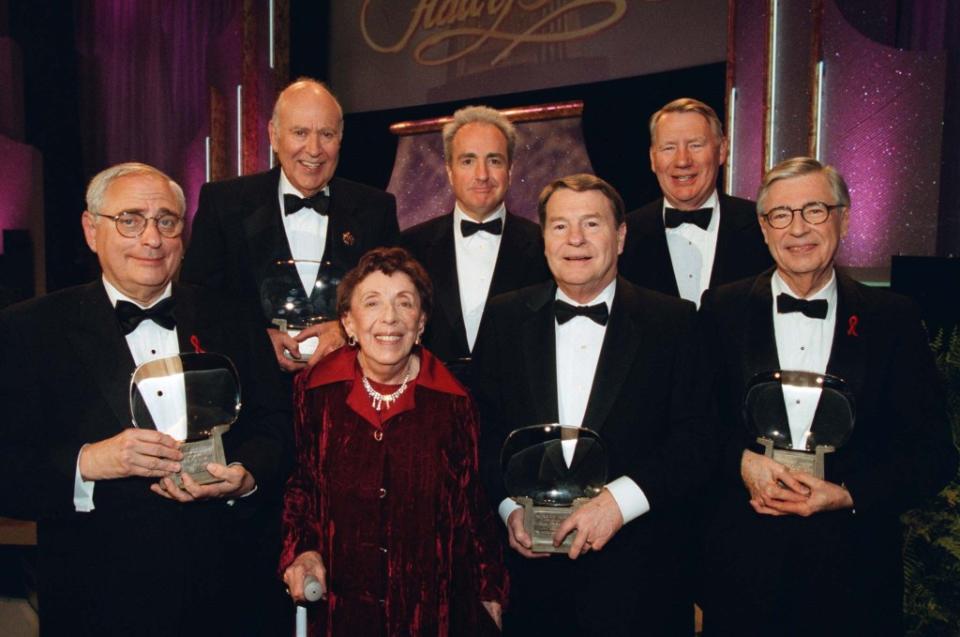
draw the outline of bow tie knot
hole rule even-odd
[[[824,299],[809,300],[799,299],[785,293],[782,293],[777,296],[777,309],[778,313],[788,313],[799,312],[810,318],[819,319],[826,319],[828,308],[828,302]]]
[[[321,215],[327,215],[329,204],[329,195],[322,190],[311,197],[302,198],[295,194],[284,194],[284,215],[290,215],[295,213],[302,209],[307,208],[313,209],[317,213]]]
[[[664,222],[666,228],[676,228],[685,223],[692,223],[704,230],[708,228],[712,214],[712,208],[702,208],[697,210],[687,211],[666,207],[665,211]]]
[[[464,238],[471,236],[476,233],[482,231],[494,235],[498,235],[502,234],[503,220],[499,217],[490,221],[482,223],[478,223],[466,220],[461,220],[461,232]]]
[[[577,316],[583,316],[593,321],[599,325],[606,325],[609,315],[607,304],[604,302],[588,306],[574,306],[563,301],[559,300],[554,300],[554,311],[557,322],[562,325]]]
[[[173,297],[167,297],[149,308],[144,309],[131,302],[121,300],[117,301],[115,312],[122,331],[125,336],[134,331],[140,323],[146,320],[150,320],[167,330],[175,329],[176,322],[173,312],[175,303]]]

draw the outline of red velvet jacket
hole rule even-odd
[[[426,350],[420,349],[420,374],[380,418],[362,386],[356,349],[340,348],[298,379],[295,393],[297,466],[287,484],[283,514],[284,536],[280,573],[303,551],[316,550],[322,555],[328,572],[328,599],[310,609],[310,635],[478,635],[493,627],[480,600],[506,601],[507,579],[502,560],[499,525],[477,479],[477,414],[471,397],[439,361]]]

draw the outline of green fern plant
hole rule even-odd
[[[904,564],[905,586],[904,605],[906,634],[911,637],[957,637],[960,633],[960,471],[953,481],[923,507],[909,511],[901,517],[905,527],[904,550]],[[960,327],[954,327],[948,340],[943,329],[938,330],[931,343],[938,367],[946,381],[949,413],[955,441],[960,441]]]

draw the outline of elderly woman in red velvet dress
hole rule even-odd
[[[304,577],[314,575],[324,587],[326,598],[311,607],[310,635],[473,635],[496,630],[507,589],[495,513],[481,491],[477,474],[477,414],[470,396],[440,362],[418,344],[431,307],[432,286],[424,269],[403,249],[382,247],[366,254],[338,288],[338,311],[349,343],[298,377],[296,394],[297,468],[288,483],[283,507],[284,543],[280,568],[293,600],[303,602]]]

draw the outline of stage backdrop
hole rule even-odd
[[[727,0],[344,0],[333,3],[330,12],[331,23],[330,80],[347,112],[378,110],[466,99],[635,76],[723,61],[725,57]]]

